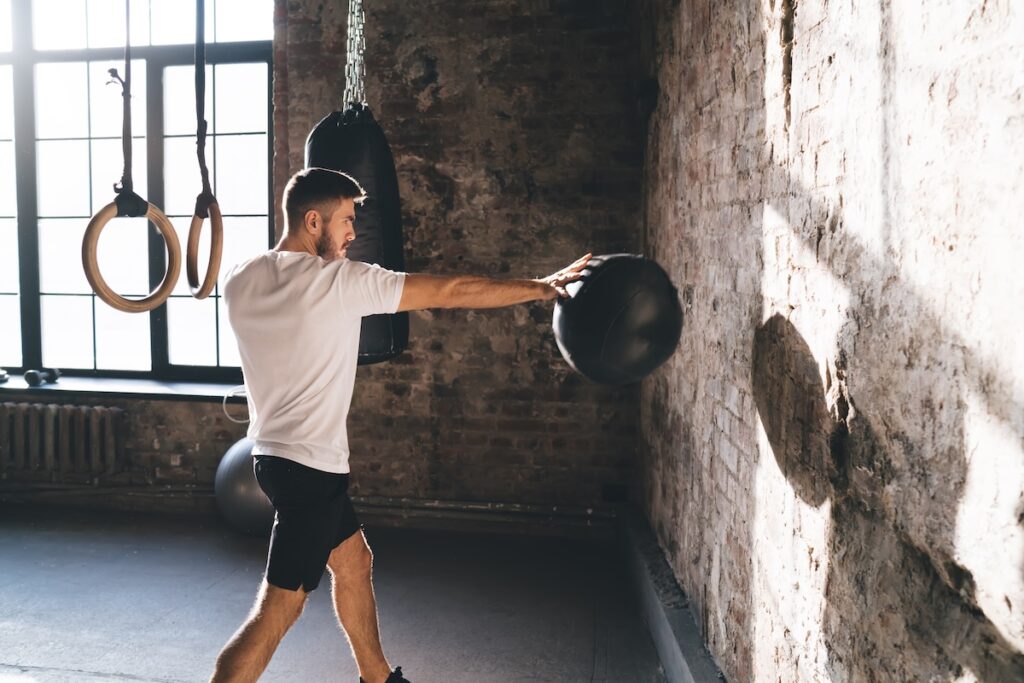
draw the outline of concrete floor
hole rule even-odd
[[[246,615],[264,568],[266,541],[237,535],[215,519],[173,517],[0,505],[0,682],[206,681],[218,651]],[[524,682],[663,682],[656,654],[617,555],[609,544],[585,540],[372,528],[366,532],[375,554],[375,583],[384,649],[393,666],[400,666],[413,683]],[[358,677],[348,646],[334,619],[326,577],[297,624],[284,639],[262,681],[356,681]]]

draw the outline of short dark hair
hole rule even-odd
[[[357,204],[361,204],[367,196],[362,186],[352,177],[344,173],[324,168],[312,167],[300,171],[294,174],[286,185],[283,196],[284,212],[290,227],[297,227],[302,224],[306,213],[310,210],[317,210],[324,214],[325,220],[329,220],[333,209],[328,209],[325,205],[336,200],[351,199]]]

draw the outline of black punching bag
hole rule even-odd
[[[305,167],[320,167],[340,171],[352,176],[366,191],[368,199],[357,209],[356,238],[348,248],[348,259],[376,264],[391,270],[404,271],[403,241],[400,201],[396,171],[391,151],[384,134],[366,104],[359,103],[351,105],[342,112],[333,112],[320,121],[309,134],[305,147]],[[358,361],[360,365],[382,362],[397,356],[408,347],[409,325],[407,313],[363,317],[362,321]]]
[[[557,344],[565,360],[585,377],[602,384],[619,385],[638,381],[662,364],[674,353],[681,335],[683,315],[676,290],[666,273],[656,262],[638,255],[613,254],[593,257],[579,280],[566,286],[569,297],[557,300],[554,311],[553,326]]]

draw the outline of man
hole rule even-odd
[[[293,175],[284,192],[285,235],[274,249],[230,269],[222,291],[237,340],[247,389],[255,473],[276,510],[265,576],[250,615],[219,655],[212,681],[254,681],[262,673],[283,636],[300,615],[309,592],[317,587],[325,568],[330,570],[334,607],[365,683],[407,683],[399,668],[393,672],[381,649],[371,574],[373,558],[348,495],[349,451],[345,423],[353,394],[361,316],[431,308],[492,308],[567,295],[563,286],[579,278],[590,255],[548,277],[535,280],[499,280],[470,276],[445,277],[400,273],[346,259],[347,246],[355,237],[355,207],[366,198],[362,188],[348,175],[315,167]]]

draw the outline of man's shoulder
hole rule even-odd
[[[271,249],[252,256],[246,259],[239,261],[233,265],[231,267],[228,272],[229,275],[241,273],[255,264],[268,260],[274,252]]]
[[[224,288],[227,289],[233,283],[238,283],[245,280],[247,274],[252,272],[257,269],[271,257],[272,251],[267,251],[236,263],[230,267],[224,275]]]
[[[339,271],[351,276],[360,276],[368,274],[379,274],[392,272],[377,263],[372,263],[356,260],[351,260],[347,258],[343,258],[331,263],[340,270]]]

